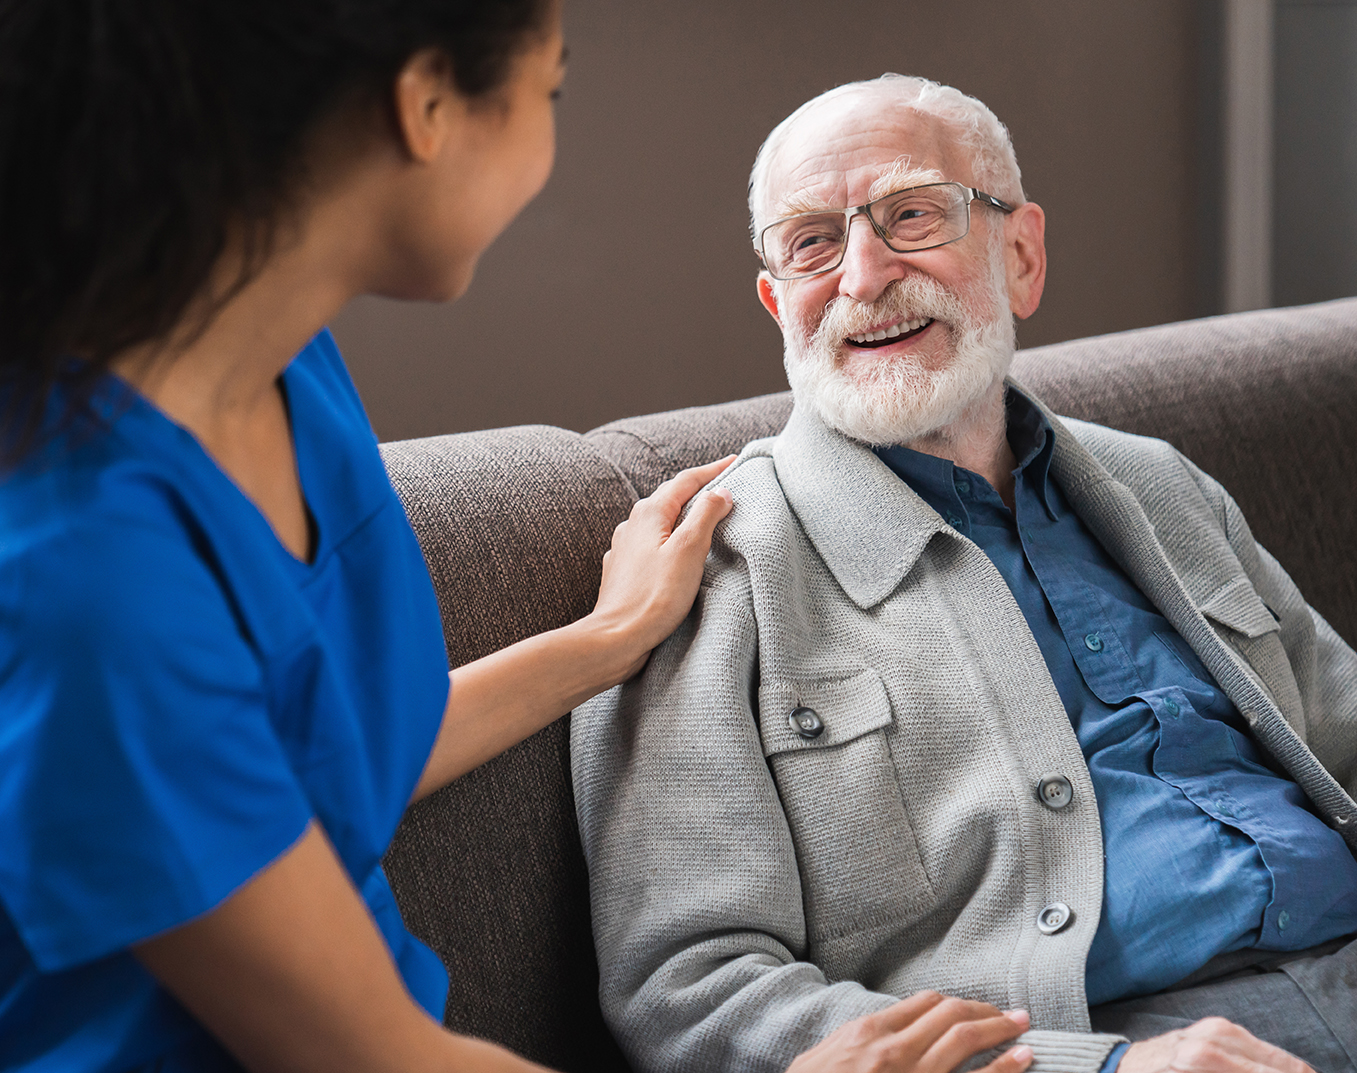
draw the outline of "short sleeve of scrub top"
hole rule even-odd
[[[329,332],[322,332],[290,365],[283,378],[302,484],[315,527],[314,560],[301,563],[282,546],[264,518],[186,431],[111,377],[94,401],[108,426],[61,435],[0,483],[0,885],[0,1069],[93,1070],[232,1068],[230,1061],[127,951],[129,946],[207,913],[293,845],[313,820],[321,825],[369,906],[415,998],[440,1019],[447,981],[435,956],[404,929],[379,864],[432,748],[448,694],[447,664],[436,602],[420,550],[381,463],[369,425]]]

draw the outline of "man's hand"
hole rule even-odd
[[[1003,1014],[993,1006],[944,996],[930,991],[920,992],[883,1011],[844,1024],[815,1047],[799,1056],[786,1073],[948,1073],[971,1057],[1013,1039],[1029,1027],[1029,1018],[1025,1010]],[[1020,1045],[988,1064],[978,1073],[1020,1073],[1031,1063],[1033,1051]]]
[[[1177,1073],[1315,1073],[1309,1065],[1285,1051],[1259,1040],[1243,1028],[1219,1017],[1211,1017],[1199,1021],[1188,1027],[1133,1044],[1122,1057],[1116,1073],[1160,1073],[1171,1070]]]

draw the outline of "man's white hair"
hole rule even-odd
[[[957,142],[971,154],[974,181],[982,190],[1016,205],[1026,201],[1021,185],[1021,176],[1009,132],[989,108],[980,101],[952,87],[920,77],[886,73],[877,78],[845,84],[828,91],[803,104],[773,129],[758,151],[750,176],[749,199],[751,234],[757,239],[759,225],[766,206],[769,164],[799,119],[807,112],[828,101],[852,94],[867,94],[941,120]]]

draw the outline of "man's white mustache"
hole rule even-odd
[[[863,334],[885,323],[902,320],[910,322],[929,319],[955,325],[966,320],[966,310],[959,297],[928,277],[910,276],[890,283],[880,296],[872,303],[861,303],[848,296],[839,296],[827,304],[814,335],[816,343],[836,351],[849,336]]]

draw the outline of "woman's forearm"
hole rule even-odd
[[[570,711],[576,705],[625,678],[631,661],[626,658],[625,640],[589,617],[557,630],[537,635],[455,670],[451,675],[448,701],[436,744],[413,797],[418,799],[485,762]]]
[[[319,825],[313,823],[293,847],[210,913],[136,946],[133,951],[151,973],[252,1073],[505,1073],[546,1073],[542,1068],[497,1046],[449,1033],[411,998],[371,916]]]

